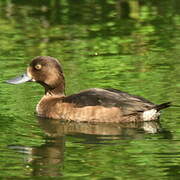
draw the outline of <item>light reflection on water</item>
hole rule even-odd
[[[43,129],[46,134],[45,141],[41,146],[35,146],[31,147],[14,145],[9,145],[9,149],[22,154],[24,158],[24,163],[28,170],[29,167],[29,173],[33,176],[43,177],[48,176],[65,176],[63,177],[70,176],[64,172],[63,168],[66,164],[71,163],[82,160],[81,158],[72,152],[74,148],[81,157],[80,153],[85,154],[83,153],[94,151],[93,156],[95,156],[95,150],[102,151],[106,155],[104,158],[108,155],[110,159],[113,159],[109,153],[109,146],[111,146],[111,153],[117,153],[116,158],[120,160],[122,156],[121,152],[125,151],[129,157],[126,161],[130,163],[134,158],[138,158],[140,162],[143,155],[149,155],[153,154],[157,157],[161,159],[165,155],[154,150],[150,153],[149,149],[145,151],[144,149],[128,149],[136,144],[130,144],[134,141],[138,143],[138,146],[142,146],[142,141],[150,139],[153,134],[159,138],[170,140],[172,139],[172,134],[166,130],[162,129],[159,122],[147,122],[141,123],[119,124],[98,123],[94,124],[84,123],[66,122],[62,122],[55,120],[39,118],[37,121],[39,122],[39,126]],[[89,158],[82,163],[83,167],[84,166],[88,165],[86,164],[90,159]],[[79,172],[79,177],[83,177],[83,173]],[[102,162],[103,154],[99,156]],[[168,156],[173,156],[170,152]],[[149,143],[147,140],[147,145]],[[137,163],[140,165],[142,163]],[[157,141],[155,144],[157,145]]]
[[[19,153],[24,154],[25,159],[25,163],[27,167],[31,166],[31,176],[60,176],[64,175],[62,168],[66,162],[64,156],[71,156],[65,153],[65,149],[78,148],[86,148],[87,145],[91,145],[87,148],[92,149],[107,146],[114,146],[115,148],[119,146],[123,143],[123,146],[134,139],[140,140],[144,139],[144,133],[151,134],[155,133],[160,132],[165,136],[166,132],[161,129],[159,122],[152,122],[132,123],[128,124],[106,123],[97,123],[91,124],[87,123],[65,122],[61,122],[57,120],[38,118],[39,124],[46,134],[45,143],[40,146],[34,147],[29,147],[14,145],[9,145],[8,148],[13,150]],[[74,157],[73,161],[80,161],[79,157]],[[73,138],[72,142],[68,142],[69,138]],[[68,161],[72,161],[71,157]],[[72,153],[72,159],[74,155]]]

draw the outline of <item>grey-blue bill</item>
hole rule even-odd
[[[32,78],[27,75],[27,73],[24,73],[24,74],[18,77],[16,77],[12,79],[6,81],[7,83],[12,84],[19,84],[27,82],[32,81]]]

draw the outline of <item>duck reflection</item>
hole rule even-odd
[[[53,177],[62,176],[61,171],[62,166],[63,162],[64,152],[64,137],[60,137],[59,139],[48,140],[47,138],[46,143],[39,147],[33,147],[32,150],[32,156],[31,163],[30,161],[33,170],[32,172],[32,176],[37,176],[35,177],[42,176],[48,176]]]
[[[135,139],[144,138],[144,133],[156,133],[161,130],[160,124],[154,121],[150,122],[132,123],[119,124],[115,123],[85,123],[69,122],[65,122],[57,120],[38,118],[39,125],[44,131],[46,135],[45,139],[45,143],[39,147],[26,148],[17,146],[13,148],[21,152],[24,148],[23,153],[29,154],[27,160],[30,165],[32,169],[32,176],[39,177],[45,176],[54,177],[58,177],[62,176],[62,170],[64,158],[65,144],[65,136],[67,135],[80,136],[84,138],[86,143],[92,143],[96,144],[101,143],[106,139],[110,140],[119,139]]]
[[[132,136],[133,133],[134,135],[133,139],[134,138],[136,138],[136,134],[141,130],[147,133],[156,133],[162,130],[159,122],[155,121],[148,122],[144,122],[124,123],[80,123],[72,121],[72,122],[49,119],[39,118],[38,121],[41,127],[49,137],[60,137],[65,135],[74,134],[80,134],[95,135],[120,136],[124,137],[124,135],[128,136],[128,135]],[[130,134],[128,133],[131,132]]]
[[[63,165],[63,161],[65,146],[65,135],[80,135],[84,137],[86,142],[92,143],[92,141],[97,144],[99,142],[103,141],[105,137],[109,137],[111,139],[124,139],[128,137],[131,138],[138,138],[143,135],[142,131],[149,133],[156,133],[161,130],[159,122],[147,122],[122,124],[112,123],[88,123],[66,122],[56,120],[39,118],[38,120],[40,126],[45,132],[47,136],[45,144],[39,147],[34,147],[32,153],[33,157],[32,162],[33,172],[33,176],[61,176],[61,168]]]

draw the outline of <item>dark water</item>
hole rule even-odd
[[[0,179],[18,179],[23,178],[36,179],[118,179],[180,179],[180,83],[180,5],[178,0],[131,0],[82,1],[64,0],[38,0],[6,0],[0,2],[0,113]],[[92,87],[113,87],[134,94],[143,96],[156,103],[172,101],[174,106],[163,111],[160,123],[153,122],[136,124],[106,124],[68,123],[37,118],[34,114],[35,106],[43,94],[43,90],[38,84],[30,83],[14,86],[3,83],[8,79],[24,72],[28,63],[34,56],[49,55],[60,59],[66,76],[66,94],[74,93]]]

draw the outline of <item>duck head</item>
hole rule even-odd
[[[40,56],[35,58],[34,58],[29,65],[27,69],[27,72],[20,76],[7,81],[7,83],[14,84],[19,84],[27,82],[36,82],[42,85],[45,89],[45,93],[52,94],[59,94],[63,95],[64,94],[65,84],[63,72],[60,64],[57,59],[54,58],[49,56]]]

